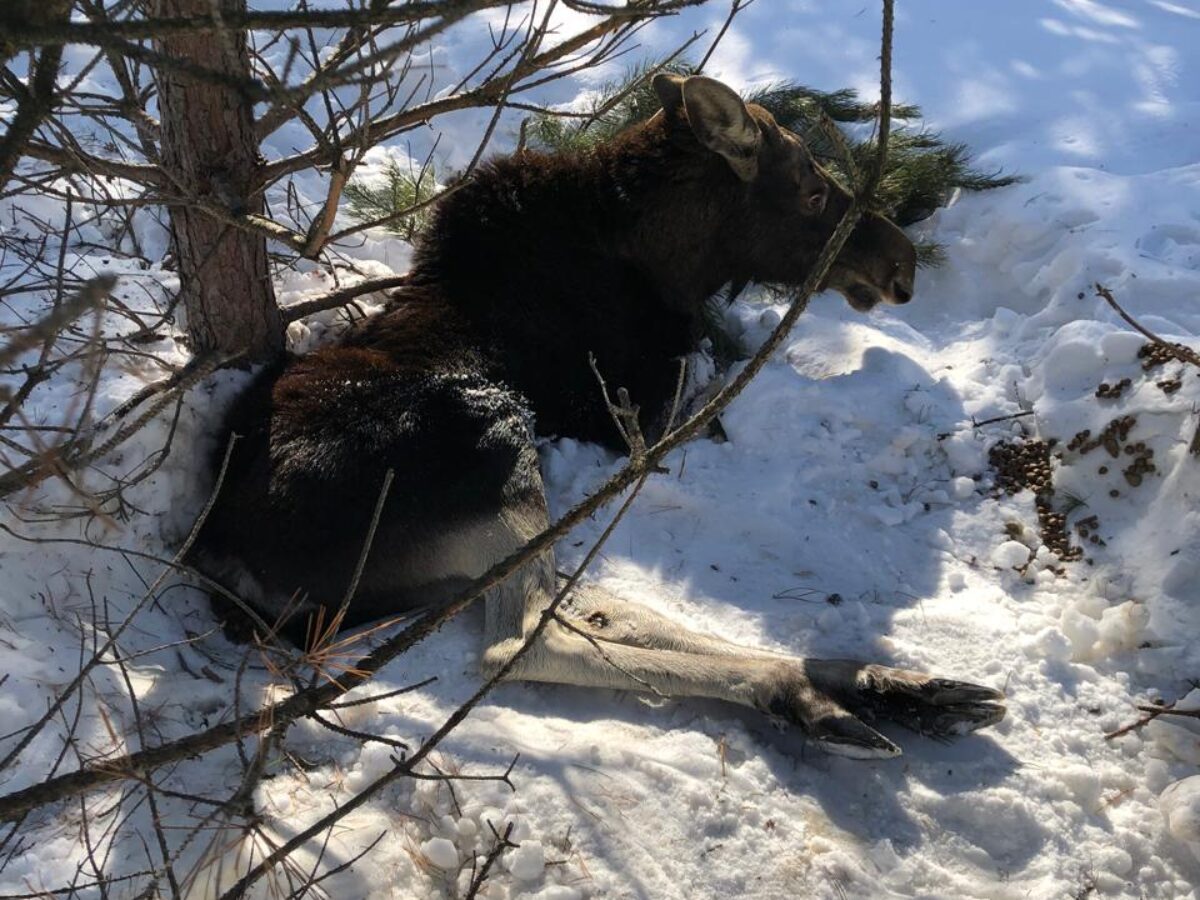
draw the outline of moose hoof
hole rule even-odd
[[[885,759],[901,755],[900,747],[866,723],[882,719],[893,721],[919,733],[943,741],[999,722],[1005,715],[1002,692],[988,687],[889,667],[846,660],[805,660],[803,677],[782,693],[793,713],[784,717],[800,723],[814,743],[830,753],[860,759]],[[782,713],[778,701],[771,712]]]
[[[995,724],[1004,718],[1006,710],[1001,701],[1005,698],[1001,691],[979,685],[881,666],[871,665],[860,670],[857,678],[859,699],[873,715],[894,721],[919,733],[943,740]]]
[[[997,723],[1005,716],[1004,693],[992,688],[879,665],[831,661],[829,667],[813,673],[815,681],[839,699],[848,709],[870,720],[878,718],[894,721],[919,733],[943,740]]]
[[[902,751],[899,746],[852,714],[841,713],[825,716],[805,726],[807,737],[821,749],[830,754],[859,760],[888,759],[901,755]]]

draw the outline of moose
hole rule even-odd
[[[446,599],[548,526],[548,516],[534,434],[567,436],[625,450],[588,360],[593,353],[609,382],[625,386],[643,411],[641,425],[648,439],[663,432],[676,390],[679,360],[701,345],[704,303],[726,285],[753,282],[795,285],[803,280],[852,199],[814,160],[802,139],[722,83],[707,77],[658,74],[652,81],[662,109],[590,151],[565,154],[519,153],[487,162],[440,204],[416,251],[409,279],[379,314],[357,325],[336,344],[280,362],[260,373],[232,407],[223,429],[239,434],[218,498],[200,532],[192,562],[202,571],[236,590],[253,609],[300,642],[314,613],[337,609],[354,572],[386,471],[395,473],[353,601],[340,624],[344,628]],[[737,645],[691,629],[592,584],[575,587],[560,612],[509,672],[507,678],[726,700],[801,726],[811,740],[830,752],[857,758],[896,757],[901,748],[867,723],[883,717],[940,739],[994,724],[1006,713],[999,690],[846,659],[804,659]],[[878,214],[863,216],[821,286],[839,291],[856,311],[909,302],[914,290],[916,250],[901,230]],[[515,655],[557,592],[553,552],[547,549],[485,595],[484,674],[494,673]]]

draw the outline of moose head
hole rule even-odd
[[[781,126],[764,107],[743,101],[731,88],[709,77],[659,74],[652,81],[663,108],[646,126],[665,130],[667,142],[687,163],[679,165],[665,190],[674,193],[674,202],[662,204],[672,222],[658,221],[657,226],[674,230],[682,240],[693,245],[706,243],[698,230],[708,228],[717,241],[691,262],[705,270],[734,270],[730,281],[798,285],[805,279],[821,249],[850,204],[852,196],[815,161],[801,137]],[[904,305],[913,297],[916,263],[915,247],[901,230],[881,215],[867,212],[859,222],[820,288],[840,291],[852,308],[866,312],[881,302]],[[677,251],[672,254],[677,265],[685,255]],[[702,278],[710,282],[721,276]]]

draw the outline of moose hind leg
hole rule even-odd
[[[807,660],[733,644],[718,637],[693,631],[639,604],[624,600],[592,585],[575,588],[541,636],[512,667],[507,678],[651,692],[662,696],[703,696],[751,706],[782,722],[799,725],[813,741],[828,752],[855,758],[885,758],[898,755],[901,749],[867,723],[887,718],[940,740],[996,723],[1003,717],[1002,694],[993,689],[914,672],[847,660]],[[485,654],[485,671],[492,675],[516,654],[554,596],[552,569],[545,561],[495,589],[488,601],[488,648]]]
[[[664,696],[698,696],[738,703],[801,726],[812,739],[831,752],[859,758],[898,756],[901,749],[865,722],[882,716],[941,737],[997,722],[1005,714],[996,690],[910,672],[842,660],[806,660],[747,648],[686,628],[643,606],[619,598],[595,586],[576,587],[536,641],[528,641],[558,591],[552,550],[532,558],[485,596],[485,647],[482,672],[489,678],[505,670],[505,678],[649,692]],[[541,481],[533,454],[523,454],[506,486],[505,500],[492,533],[504,539],[492,547],[497,559],[518,549],[548,526]]]
[[[892,720],[922,734],[942,739],[991,725],[1003,718],[1002,694],[994,689],[913,671],[849,660],[802,660],[781,653],[736,644],[717,636],[692,630],[644,606],[622,599],[596,585],[581,585],[566,598],[560,618],[566,626],[600,642],[717,656],[739,656],[787,661],[802,666],[813,692],[802,692],[810,706],[816,696],[826,696],[868,722],[878,719]],[[802,717],[788,706],[795,698],[784,700],[785,719],[812,721],[812,711],[807,709]],[[787,696],[786,685],[781,683],[781,696]]]
[[[789,659],[787,655],[763,649],[737,644],[712,634],[694,630],[648,607],[620,597],[595,584],[579,584],[565,598],[559,617],[568,628],[577,630],[596,640],[641,647],[719,656],[751,656],[772,659]]]

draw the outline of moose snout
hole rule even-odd
[[[891,292],[894,303],[899,304],[906,304],[912,299],[913,293],[912,281],[898,278],[893,280],[891,287]]]

